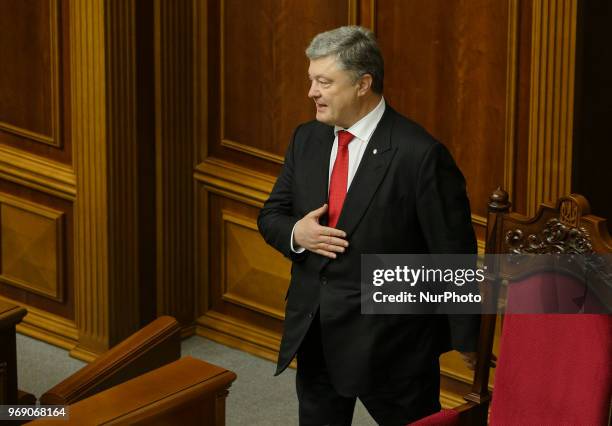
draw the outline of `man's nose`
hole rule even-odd
[[[316,98],[320,96],[320,93],[316,84],[316,81],[312,81],[310,87],[308,94],[308,97],[311,98]]]

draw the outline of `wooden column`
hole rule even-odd
[[[194,166],[193,115],[194,96],[193,79],[193,4],[192,0],[179,0],[173,1],[155,0],[155,81],[156,159],[157,265],[157,313],[176,317],[183,326],[192,325],[195,319],[194,256],[194,187],[192,178]]]
[[[76,322],[78,330],[78,345],[70,352],[73,356],[87,360],[110,347],[138,328],[139,324],[138,293],[137,175],[135,65],[135,0],[75,0],[70,2],[70,47],[71,57],[72,127],[77,188],[75,224],[75,270]]]
[[[531,86],[529,116],[528,165],[527,182],[527,213],[532,216],[541,202],[555,200],[560,196],[570,193],[573,128],[574,94],[574,81],[576,40],[577,0],[536,0],[532,5]]]

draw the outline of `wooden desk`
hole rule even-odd
[[[18,404],[17,375],[16,342],[16,334],[15,327],[23,318],[27,313],[26,309],[10,303],[0,300],[0,404]]]

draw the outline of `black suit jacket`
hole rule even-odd
[[[309,252],[294,254],[290,248],[290,237],[294,224],[306,214],[327,202],[329,160],[334,138],[333,127],[314,121],[298,126],[287,151],[284,165],[271,194],[260,213],[258,223],[260,231],[266,241],[293,261],[291,283],[288,291],[283,335],[276,374],[282,372],[292,360],[318,309],[320,313],[322,346],[330,376],[338,392],[347,396],[371,392],[391,379],[415,376],[431,367],[441,353],[451,349],[474,350],[477,337],[479,320],[478,316],[394,315],[361,315],[360,259],[361,253],[477,253],[464,178],[446,148],[415,123],[400,115],[387,105],[383,116],[371,138],[349,189],[336,227],[346,232],[350,247],[334,260]]]

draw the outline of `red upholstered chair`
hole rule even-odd
[[[612,348],[610,317],[606,315],[516,315],[505,316],[490,419],[492,425],[538,424],[557,425],[607,425],[610,399]]]
[[[490,416],[490,425],[609,425],[612,385],[612,320],[610,315],[516,314],[504,315],[501,342]],[[487,253],[510,253],[525,254],[552,253],[586,255],[596,253],[612,253],[612,243],[604,219],[591,215],[588,203],[584,197],[576,194],[561,198],[555,206],[543,204],[534,218],[528,218],[509,212],[508,194],[499,189],[493,193],[489,207],[486,248]],[[486,388],[488,353],[493,336],[494,317],[486,316],[481,333],[480,351],[473,392],[465,398],[472,401],[479,395],[482,402],[478,404],[472,402],[453,410],[444,410],[411,425],[456,425],[486,424],[486,417],[474,416],[473,410],[481,409],[488,401]],[[530,293],[544,295],[539,300],[535,297],[518,297],[522,304],[511,306],[512,298],[508,298],[508,306],[515,312],[532,312],[538,303],[556,303],[563,313],[569,309],[579,293],[572,276],[556,273],[545,272],[519,282],[513,290],[524,295]],[[594,303],[612,302],[608,286],[600,291],[600,300],[584,300],[584,306]]]

